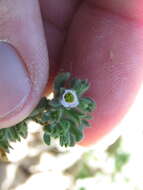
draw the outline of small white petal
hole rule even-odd
[[[78,98],[75,91],[73,90],[68,89],[66,90],[65,91],[62,98],[61,103],[64,107],[68,108],[72,108],[77,107],[79,103]],[[65,100],[65,96],[67,93],[71,93],[74,97],[74,101],[72,102],[68,102]]]

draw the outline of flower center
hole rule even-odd
[[[64,98],[66,102],[70,103],[74,102],[74,95],[71,93],[69,92],[65,94]]]

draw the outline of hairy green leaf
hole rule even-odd
[[[59,91],[61,87],[64,87],[65,83],[70,77],[70,73],[68,72],[66,73],[62,73],[57,76],[54,82],[54,89],[55,95],[56,97],[58,93],[59,95]]]
[[[50,135],[46,133],[45,133],[43,137],[45,144],[50,145],[51,141]]]

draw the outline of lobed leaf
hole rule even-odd
[[[62,73],[57,76],[54,82],[54,89],[55,95],[56,97],[61,87],[64,87],[65,83],[70,77],[70,73],[68,72],[64,73]]]
[[[46,133],[45,133],[43,137],[45,144],[50,145],[51,141],[50,135]]]
[[[24,121],[10,128],[8,128],[0,129],[0,148],[7,152],[9,152],[9,148],[13,148],[10,146],[10,142],[22,141],[21,140],[21,138],[26,138],[28,133],[27,128],[27,126],[26,121],[25,123]]]
[[[74,78],[71,82],[71,88],[75,90],[78,95],[78,96],[82,96],[89,88],[89,85],[88,80],[82,80]]]

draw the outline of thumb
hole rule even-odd
[[[22,120],[29,115],[29,114],[34,108],[36,106],[42,95],[47,82],[48,70],[48,61],[47,52],[40,12],[38,0],[15,0],[11,1],[7,0],[2,0],[0,3],[0,128],[7,127],[14,125]]]

